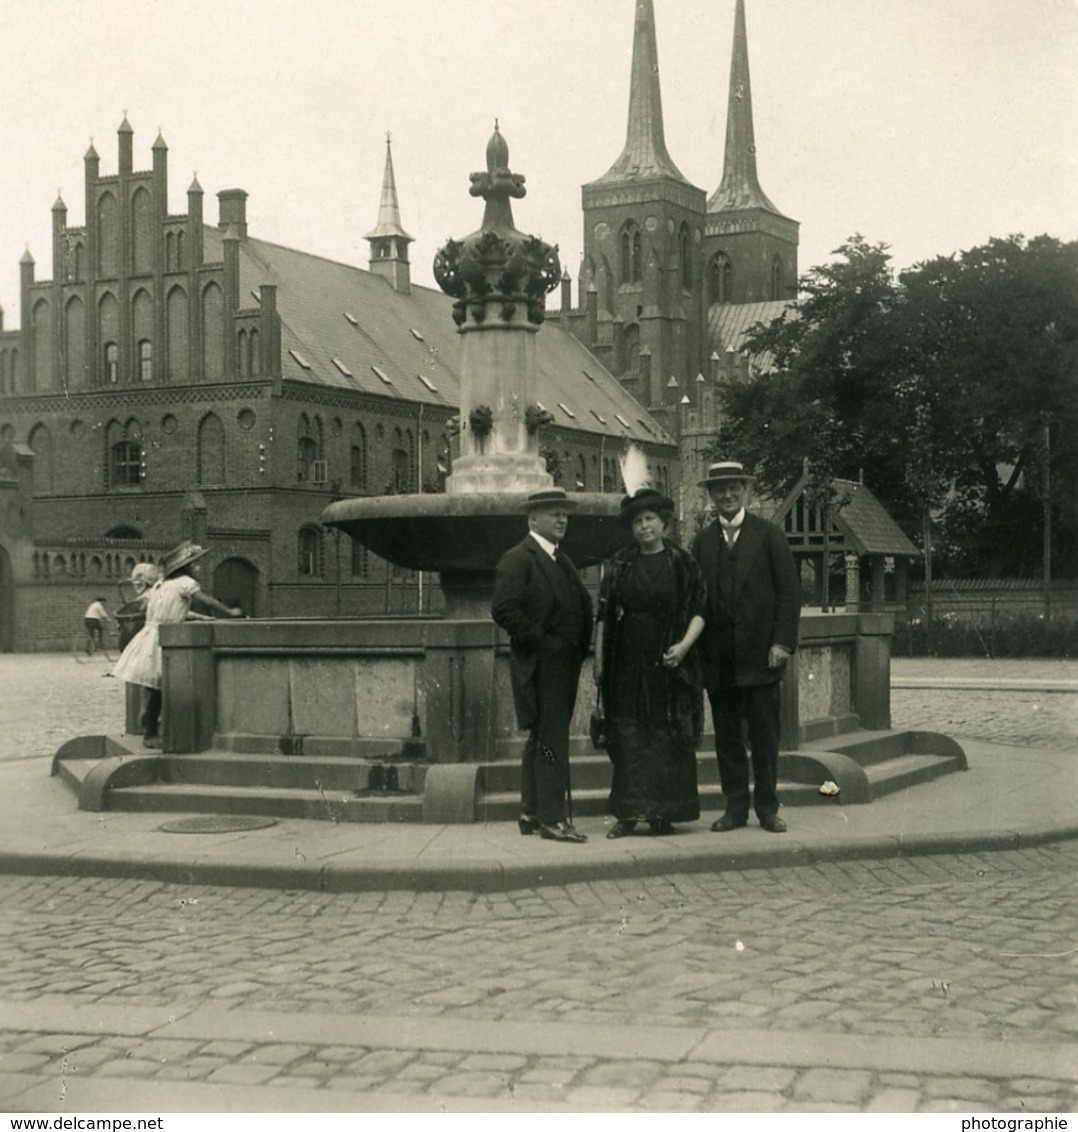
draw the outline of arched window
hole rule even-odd
[[[143,339],[138,342],[139,364],[139,372],[140,380],[146,382],[152,381],[153,377],[152,350],[152,343],[147,339]]]
[[[52,316],[49,303],[43,299],[34,304],[31,315],[33,377],[32,389],[45,390],[53,388],[53,349]]]
[[[222,485],[226,482],[225,459],[225,436],[222,422],[215,414],[211,413],[205,416],[199,425],[197,441],[197,455],[198,483],[204,485]]]
[[[53,478],[54,474],[53,448],[52,439],[48,429],[44,424],[39,424],[31,432],[29,438],[29,447],[34,451],[34,485],[36,490],[51,491],[54,486]]]
[[[580,491],[587,491],[587,474],[586,457],[583,455],[579,455],[576,464],[575,490]]]
[[[368,483],[368,473],[367,444],[365,432],[361,423],[357,422],[352,425],[350,448],[349,475],[349,482],[351,487],[361,490],[366,490]]]
[[[733,302],[732,289],[732,265],[727,255],[723,252],[719,252],[711,260],[709,271],[709,282],[710,304]]]
[[[770,291],[772,300],[780,300],[783,296],[783,287],[782,283],[783,267],[782,261],[780,256],[776,255],[773,259],[771,265]]]
[[[224,374],[224,345],[225,319],[223,290],[215,283],[209,283],[202,292],[202,375],[206,378],[219,378]]]
[[[97,274],[100,279],[115,279],[118,274],[118,254],[119,234],[118,207],[115,197],[110,193],[104,193],[99,199],[97,208],[98,230],[98,255]]]
[[[119,377],[119,362],[118,345],[114,342],[106,342],[104,346],[105,380],[107,384],[114,384],[118,383]]]
[[[261,372],[261,364],[260,341],[258,329],[251,329],[248,335],[248,359],[247,374],[250,376],[259,376]]]
[[[620,243],[620,277],[622,283],[633,282],[639,282],[642,276],[642,241],[640,231],[636,224],[630,221],[625,226],[622,232]]]
[[[322,543],[321,532],[319,528],[311,524],[300,529],[298,536],[298,572],[301,577],[319,577],[323,576]]]
[[[131,265],[134,274],[148,274],[152,271],[153,205],[150,193],[145,188],[141,187],[135,191],[131,201]]]
[[[186,233],[180,230],[176,235],[176,247],[175,270],[180,271],[186,270],[186,254],[185,250],[186,238]]]
[[[189,361],[189,306],[186,294],[182,287],[176,286],[169,292],[166,304],[166,329],[167,375],[170,380],[184,380],[188,377]]]
[[[124,487],[139,486],[141,482],[141,447],[136,441],[124,439],[112,444],[110,451],[109,482],[111,487]]]
[[[353,539],[351,543],[350,566],[350,572],[353,577],[368,577],[370,570],[370,554],[368,548]]]
[[[84,304],[80,296],[72,296],[68,301],[65,309],[63,365],[61,376],[68,388],[85,386],[88,382],[85,347],[86,343],[86,313]]]
[[[322,462],[323,457],[322,446],[322,426],[319,417],[309,418],[302,412],[297,424],[297,482],[325,482],[325,468]]]
[[[692,260],[692,239],[688,225],[684,222],[679,229],[679,253],[681,272],[681,284],[684,289],[691,289],[693,283]]]
[[[395,447],[392,451],[391,460],[392,476],[390,488],[390,493],[404,493],[408,492],[409,468],[408,452],[402,447]]]

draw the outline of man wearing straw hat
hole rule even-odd
[[[743,740],[743,724],[747,724],[753,780],[752,806],[762,828],[775,834],[787,831],[786,823],[778,816],[777,775],[780,731],[780,680],[789,658],[796,649],[801,602],[798,569],[783,531],[776,525],[746,511],[745,505],[752,478],[738,461],[721,461],[711,464],[701,486],[707,487],[718,517],[701,532],[694,543],[693,554],[702,569],[708,589],[708,610],[698,646],[714,722],[717,761],[726,810],[711,828],[720,833],[746,826],[750,807],[749,760]]]
[[[574,829],[569,803],[569,728],[575,705],[580,671],[590,643],[593,619],[592,602],[571,560],[558,549],[567,529],[570,511],[576,505],[560,487],[531,492],[526,504],[529,535],[503,555],[497,566],[492,608],[493,620],[510,635],[510,673],[519,727],[530,732],[522,759],[520,832],[562,842],[579,843],[588,839]]]

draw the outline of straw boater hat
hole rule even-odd
[[[742,463],[735,461],[719,461],[711,464],[708,469],[706,477],[699,482],[699,486],[708,487],[719,482],[738,481],[748,484],[754,482],[755,477],[746,472]]]
[[[562,509],[569,510],[578,506],[577,501],[570,499],[564,489],[557,487],[533,491],[528,495],[525,506],[526,512],[545,509]]]
[[[204,556],[208,551],[187,539],[169,552],[162,561],[161,572],[163,577],[169,577]]]
[[[642,487],[631,495],[626,495],[622,500],[618,517],[619,524],[628,528],[635,517],[643,511],[649,510],[661,515],[665,512],[671,515],[674,509],[673,501],[654,488]]]

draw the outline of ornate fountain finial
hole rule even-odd
[[[523,305],[528,323],[541,324],[545,316],[545,294],[558,285],[561,270],[556,248],[536,237],[520,233],[514,226],[510,199],[525,197],[524,176],[510,172],[508,146],[495,119],[494,132],[486,148],[486,171],[470,174],[470,194],[486,200],[482,228],[460,241],[448,240],[434,260],[434,275],[441,289],[457,300],[453,309],[453,320],[462,327],[470,314],[475,323],[481,323],[488,317],[487,303],[498,303],[498,315],[507,323],[513,320],[518,304]]]

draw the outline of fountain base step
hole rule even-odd
[[[53,759],[53,772],[73,789],[83,810],[215,813],[348,822],[457,822],[515,820],[519,812],[519,764],[516,760],[484,763],[428,764],[336,757],[301,757],[213,750],[194,755],[153,754],[140,748],[137,737],[86,736],[64,744]],[[895,731],[859,732],[806,744],[802,749],[780,754],[779,791],[784,806],[859,804],[966,768],[966,756],[956,741],[932,732]],[[610,762],[602,753],[572,758],[573,810],[577,816],[605,815],[610,784]],[[720,811],[724,805],[713,753],[704,750],[697,757],[701,811]]]

